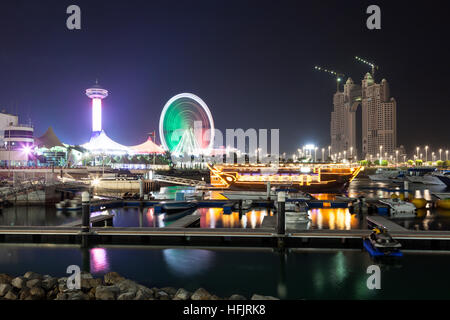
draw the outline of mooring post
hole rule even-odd
[[[88,191],[84,191],[83,193],[82,191],[82,247],[87,247],[88,245],[88,235],[90,231],[90,194]]]
[[[409,197],[408,188],[409,190],[409,182],[405,180],[404,183],[404,195],[406,201]]]
[[[139,184],[140,200],[143,200],[144,194],[144,180],[141,178],[140,177]]]
[[[282,191],[277,193],[277,205],[278,203],[277,212],[277,234],[280,235],[284,235],[285,233],[285,192]]]

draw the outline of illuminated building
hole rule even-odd
[[[371,154],[375,154],[379,151],[380,147],[389,155],[394,154],[397,142],[397,135],[396,102],[394,98],[390,97],[389,84],[384,78],[378,85],[368,72],[362,82],[362,147],[363,155]]]
[[[90,88],[86,90],[86,94],[92,101],[92,131],[93,133],[102,131],[102,100],[108,96],[108,91],[104,89],[99,86],[96,80],[96,84]]]
[[[2,132],[1,138],[2,140],[2,144],[0,148],[0,161],[3,165],[10,166],[24,166],[28,165],[28,162],[32,153],[34,142],[34,130],[31,124],[19,124],[18,116],[4,113],[0,113],[0,129]]]
[[[86,90],[86,95],[92,99],[92,134],[89,142],[82,145],[82,147],[88,150],[93,155],[120,155],[127,154],[130,152],[129,148],[114,141],[108,137],[102,128],[102,100],[108,96],[108,91],[100,87],[97,82],[93,87]]]
[[[338,91],[334,94],[333,101],[334,109],[331,115],[331,149],[336,153],[347,151],[353,148],[353,154],[357,154],[356,133],[356,114],[357,108],[360,102],[361,94],[361,90],[360,86],[355,84],[351,78],[349,77],[344,86],[344,92]]]
[[[49,165],[58,166],[63,166],[66,164],[67,156],[67,148],[59,139],[54,132],[52,127],[49,127],[45,133],[41,136],[35,139],[35,144],[37,148],[37,155],[42,156],[45,160],[45,164]]]

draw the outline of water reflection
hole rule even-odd
[[[360,218],[355,214],[351,214],[348,208],[314,208],[309,211],[309,215],[312,221],[311,229],[320,229],[341,230],[345,230],[358,229],[362,228],[362,222]]]
[[[107,273],[110,269],[109,261],[108,260],[107,251],[103,248],[92,248],[94,249],[90,249],[90,270],[91,272],[100,273]]]
[[[265,216],[274,214],[266,209],[254,209],[244,213],[234,212],[227,214],[224,213],[222,208],[200,208],[196,210],[196,213],[200,215],[200,228],[249,228],[253,229],[261,227],[263,221]]]
[[[215,252],[210,250],[192,249],[163,249],[163,254],[164,260],[170,272],[178,276],[194,276],[208,271],[211,267],[213,263],[215,256]]]

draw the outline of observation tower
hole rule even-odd
[[[88,89],[86,89],[86,94],[92,101],[92,131],[93,133],[102,131],[102,100],[108,96],[108,91],[102,88],[98,85],[98,81],[96,81],[95,85]]]

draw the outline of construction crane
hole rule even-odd
[[[371,73],[373,79],[375,74],[375,69],[378,69],[379,67],[373,63],[366,60],[357,56],[355,56],[355,58],[356,60],[361,62],[367,65],[371,66]]]
[[[339,84],[345,76],[346,75],[339,72],[327,69],[319,66],[315,66],[315,70],[316,70],[328,73],[336,77],[337,91],[338,93],[339,91]]]

